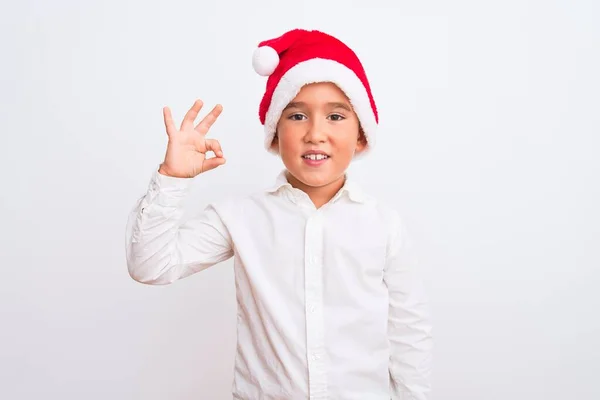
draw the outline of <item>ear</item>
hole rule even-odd
[[[363,130],[361,126],[359,129],[359,133],[355,150],[356,153],[360,153],[365,150],[368,144],[368,142]]]
[[[271,150],[276,151],[274,152],[279,153],[279,144],[278,135],[276,131],[270,146]]]

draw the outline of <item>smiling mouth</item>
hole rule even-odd
[[[327,159],[329,158],[329,156],[324,154],[306,154],[308,155],[303,155],[302,158],[309,160],[317,161]]]

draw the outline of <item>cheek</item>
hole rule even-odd
[[[292,143],[292,142],[288,136],[281,136],[279,139],[279,143],[280,149],[282,153],[287,154],[293,151],[294,147]]]
[[[294,144],[293,140],[288,137],[283,137],[285,138],[279,137],[279,154],[282,159],[286,160],[290,160],[296,158],[298,153],[298,146]]]
[[[331,140],[331,143],[334,148],[339,152],[341,152],[350,156],[355,151],[357,147],[357,140],[355,139],[345,138],[342,140]]]
[[[298,132],[293,129],[283,127],[278,131],[280,154],[292,154],[298,152],[299,145],[302,141],[300,136]]]

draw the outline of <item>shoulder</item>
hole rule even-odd
[[[388,236],[388,240],[394,240],[398,239],[405,234],[406,228],[406,219],[402,211],[402,208],[400,204],[396,204],[384,199],[379,198],[367,192],[362,192],[363,200],[363,206],[370,209],[371,214],[378,220],[379,224]]]
[[[352,188],[359,197],[361,205],[366,208],[377,214],[381,220],[395,223],[399,220],[401,220],[401,213],[397,204],[393,204],[386,200],[377,197],[357,185]]]
[[[253,197],[253,194],[238,194],[234,195],[229,195],[209,203],[208,207],[212,208],[220,212],[229,214],[241,209],[245,208],[247,204],[251,202],[251,198]]]
[[[226,217],[236,218],[240,221],[248,216],[255,215],[258,209],[269,209],[265,205],[270,194],[262,190],[258,190],[249,192],[250,193],[230,195],[213,202],[209,204],[209,206],[223,216]]]

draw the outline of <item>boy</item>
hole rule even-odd
[[[203,104],[197,100],[185,116],[179,131],[174,125],[169,108],[164,107],[164,118],[169,141],[164,161],[154,173],[147,193],[139,200],[130,217],[127,230],[127,261],[131,278],[146,284],[168,284],[233,257],[238,307],[238,341],[233,384],[233,399],[320,399],[363,400],[396,399],[427,400],[430,386],[431,329],[425,298],[416,275],[405,230],[398,213],[377,203],[347,177],[346,170],[354,157],[365,153],[374,146],[378,115],[365,73],[355,53],[338,39],[318,31],[291,30],[280,37],[260,43],[252,59],[255,71],[269,77],[259,113],[266,132],[265,148],[280,156],[285,166],[272,188],[251,195],[210,205],[197,217],[183,222],[183,203],[193,178],[226,162],[218,141],[205,136],[223,109],[219,104],[196,127],[194,122]]]

